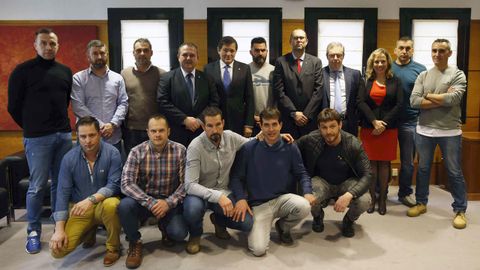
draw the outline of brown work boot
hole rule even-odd
[[[200,250],[200,236],[196,237],[190,237],[187,243],[186,250],[189,254],[195,254],[199,252]]]
[[[143,257],[142,254],[143,245],[140,239],[136,242],[130,242],[129,244],[129,248],[127,254],[126,263],[126,267],[129,269],[133,269],[137,268],[141,265]]]
[[[117,262],[120,256],[120,252],[118,251],[113,251],[107,250],[105,255],[103,261],[104,266],[109,267],[107,266],[111,266]]]
[[[213,213],[210,214],[210,219],[215,229],[215,236],[220,239],[227,240],[231,238],[231,237],[226,228],[221,226],[216,223],[215,214]]]

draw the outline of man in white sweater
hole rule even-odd
[[[461,102],[466,89],[466,78],[464,73],[455,66],[448,66],[448,59],[452,54],[450,42],[445,39],[438,39],[433,42],[431,53],[435,67],[421,73],[417,79],[410,100],[412,108],[420,109],[418,124],[416,128],[416,145],[419,156],[416,191],[416,197],[417,205],[408,210],[407,215],[411,217],[416,217],[428,211],[426,205],[428,201],[430,172],[433,157],[436,146],[440,146],[447,170],[451,193],[454,200],[452,205],[455,216],[452,224],[455,229],[465,229],[467,222],[465,215],[467,205],[465,182],[461,165],[461,112]]]

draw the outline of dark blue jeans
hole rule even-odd
[[[428,137],[416,133],[416,145],[419,157],[418,169],[416,181],[417,181],[416,190],[416,201],[419,203],[428,204],[429,187],[430,173],[435,149],[437,145],[439,145],[444,159],[444,163],[447,170],[451,193],[454,200],[452,207],[455,212],[460,211],[465,211],[467,207],[467,203],[465,181],[462,170],[461,163],[462,148],[461,135],[449,137]]]
[[[403,123],[398,126],[398,138],[400,150],[400,159],[401,163],[399,177],[399,186],[398,197],[404,197],[409,195],[413,193],[412,185],[412,181],[414,170],[415,144],[415,133],[416,123]]]
[[[28,163],[30,176],[29,181],[29,187],[26,196],[27,219],[28,221],[27,233],[34,231],[41,234],[41,217],[44,195],[46,191],[47,183],[50,175],[51,179],[51,201],[52,213],[55,212],[56,196],[60,164],[63,157],[72,147],[72,140],[70,132],[58,132],[44,136],[31,138],[24,138],[24,145],[26,156]]]
[[[251,215],[247,213],[244,221],[236,222],[231,218],[224,216],[222,209],[218,203],[212,203],[199,197],[192,195],[187,195],[184,201],[184,217],[189,227],[190,237],[197,237],[202,235],[203,231],[203,218],[207,209],[209,209],[213,211],[215,215],[215,219],[218,225],[242,231],[247,232],[251,230],[253,223],[253,219]],[[232,201],[233,205],[236,202],[231,195],[227,197]]]
[[[136,242],[141,238],[141,234],[139,231],[139,221],[144,221],[149,217],[153,216],[152,212],[138,203],[138,202],[130,197],[124,197],[121,201],[117,209],[120,221],[127,238],[128,242]],[[182,205],[177,205],[177,207],[170,209],[166,215],[158,221],[159,228],[165,232],[169,238],[175,241],[183,241],[188,233],[187,226],[183,218],[182,211]]]

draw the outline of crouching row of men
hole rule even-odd
[[[227,227],[249,233],[247,246],[255,256],[263,256],[267,251],[273,221],[278,218],[274,226],[282,244],[293,244],[291,229],[311,212],[314,218],[312,229],[317,232],[323,231],[323,209],[331,198],[335,198],[334,210],[340,212],[348,210],[343,220],[342,234],[347,237],[354,236],[353,224],[368,207],[371,198],[366,194],[370,179],[369,161],[358,140],[353,136],[341,130],[341,117],[334,109],[326,109],[318,115],[318,129],[294,142],[290,135],[280,135],[282,124],[278,109],[266,109],[260,115],[262,133],[256,138],[248,139],[229,130],[223,130],[224,122],[221,111],[214,107],[207,107],[203,113],[202,119],[204,132],[192,141],[187,151],[184,146],[168,139],[170,129],[166,119],[161,115],[152,116],[148,123],[148,140],[133,148],[122,171],[120,155],[114,147],[101,141],[98,121],[91,117],[84,117],[77,122],[76,129],[80,144],[65,155],[61,165],[56,209],[54,216],[56,223],[50,246],[53,257],[60,258],[71,252],[82,242],[84,247],[95,244],[96,225],[103,224],[107,232],[105,266],[114,264],[120,256],[120,233],[122,226],[129,244],[126,262],[127,268],[136,268],[142,264],[142,241],[138,223],[151,216],[157,218],[163,244],[172,245],[177,241],[182,241],[189,235],[186,251],[191,254],[199,253],[204,213],[208,209],[213,210],[210,219],[215,228],[215,236],[222,239],[230,239]],[[303,196],[296,195],[298,185]],[[120,200],[120,191],[127,196]]]

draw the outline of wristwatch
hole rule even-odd
[[[91,195],[86,198],[94,204],[97,204],[97,200],[95,196],[93,195]]]

